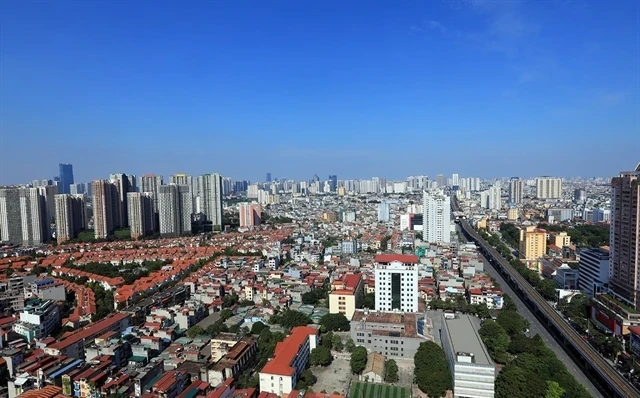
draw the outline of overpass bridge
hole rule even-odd
[[[475,242],[481,252],[497,271],[498,270],[554,338],[556,339],[574,361],[606,397],[621,398],[640,397],[640,392],[627,380],[606,360],[572,327],[556,311],[510,264],[503,256],[479,235],[477,231],[470,226],[466,219],[456,217],[456,221],[468,240]],[[456,198],[452,198],[452,209],[455,213],[459,211]]]

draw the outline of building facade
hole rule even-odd
[[[421,314],[410,314],[406,313],[360,310],[356,310],[352,317],[350,330],[351,338],[357,346],[362,346],[371,351],[393,358],[413,358],[420,344],[428,340],[419,332],[424,330],[425,317]]]
[[[511,177],[509,185],[509,202],[514,204],[518,204],[522,202],[523,194],[523,186],[524,186],[523,182],[520,178],[516,177]]]
[[[97,239],[105,239],[113,234],[115,227],[116,210],[119,205],[117,202],[118,198],[116,187],[110,182],[103,180],[96,180],[91,183],[93,198],[92,202],[95,237]]]
[[[262,206],[257,203],[243,203],[239,205],[239,220],[241,228],[248,228],[261,225],[262,210]]]
[[[70,185],[74,183],[73,166],[71,164],[67,164],[59,163],[59,188],[58,193],[65,194],[69,194],[71,193],[70,189]]]
[[[149,192],[139,193],[141,192],[127,192],[128,212],[128,216],[130,227],[131,238],[136,239],[139,237],[153,234],[155,227],[154,223],[155,218],[153,194]]]
[[[450,243],[450,233],[451,213],[450,198],[442,190],[428,191],[423,191],[423,241],[430,243]]]
[[[361,274],[349,274],[344,276],[341,281],[337,281],[332,284],[332,290],[329,295],[329,313],[343,313],[347,319],[351,319],[356,309],[356,303],[364,296],[364,287]]]
[[[640,277],[639,273],[640,257],[640,163],[634,171],[621,173],[618,177],[613,178],[611,183],[612,189],[610,238],[610,266],[609,286],[615,296],[640,311]]]
[[[558,199],[562,198],[562,179],[558,178],[545,176],[536,178],[536,197],[539,199]]]
[[[199,199],[201,208],[201,212],[205,214],[208,220],[212,222],[214,230],[217,229],[221,229],[222,223],[222,178],[219,174],[215,173],[213,174],[207,174],[203,175],[198,178],[199,184]]]
[[[190,188],[186,185],[180,185],[170,184],[159,187],[159,227],[161,236],[173,237],[182,235],[182,234],[191,232],[191,226],[192,204]]]
[[[521,259],[528,260],[536,260],[546,254],[546,231],[531,226],[524,228],[520,228],[519,254]]]
[[[380,311],[418,312],[418,257],[414,255],[383,254],[375,256],[375,308]]]

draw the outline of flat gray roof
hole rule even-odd
[[[453,347],[454,353],[461,352],[470,353],[474,354],[475,364],[494,365],[480,337],[469,316],[464,314],[456,314],[457,317],[453,319],[444,319],[446,326],[446,330],[449,336],[449,340]]]

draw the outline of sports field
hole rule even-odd
[[[349,398],[410,398],[411,396],[410,388],[371,383],[359,382],[353,382],[350,389]]]

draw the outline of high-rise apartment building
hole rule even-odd
[[[418,258],[414,255],[382,254],[375,257],[375,308],[379,311],[392,311],[396,310],[404,312],[418,312]]]
[[[71,184],[70,187],[70,194],[75,195],[87,193],[86,191],[86,187],[84,183],[77,183],[75,184]]]
[[[536,197],[539,199],[558,199],[562,198],[562,179],[558,178],[545,176],[536,178]]]
[[[153,194],[150,192],[131,192],[127,193],[128,207],[128,215],[130,226],[131,239],[136,239],[139,237],[153,234],[154,228],[155,214],[153,204]]]
[[[490,186],[488,190],[488,209],[495,210],[500,210],[502,207],[502,202],[501,197],[502,193],[501,188],[499,184],[495,184]]]
[[[450,227],[451,219],[450,198],[441,190],[425,191],[423,193],[423,241],[430,243],[450,243]]]
[[[636,310],[640,310],[640,274],[639,270],[640,260],[640,163],[634,171],[622,172],[618,177],[614,177],[611,182],[612,187],[610,241],[610,269],[609,288],[615,296],[624,300]]]
[[[581,291],[592,297],[596,294],[605,291],[605,287],[609,281],[610,264],[609,251],[603,248],[593,248],[589,249],[584,249],[580,251],[580,258],[579,287]]]
[[[59,163],[59,172],[60,188],[57,193],[66,194],[72,193],[70,191],[70,184],[74,184],[73,167],[71,164],[67,164]]]
[[[520,178],[516,177],[512,177],[510,180],[509,189],[509,202],[516,204],[522,203],[523,194],[523,190],[524,184]]]
[[[117,208],[115,212],[116,216],[114,220],[115,228],[125,228],[129,226],[128,215],[128,210],[127,193],[135,191],[135,185],[130,181],[135,180],[135,176],[131,177],[122,173],[110,174],[110,182],[116,187],[117,193],[117,202],[113,204]]]
[[[56,242],[62,243],[77,237],[79,232],[85,229],[87,223],[86,200],[84,195],[59,194],[54,197],[56,212]]]
[[[546,242],[546,231],[528,225],[528,227],[520,229],[519,254],[521,259],[528,260],[536,260],[544,255],[546,252],[547,247]]]
[[[13,244],[27,246],[37,246],[49,240],[50,236],[50,225],[46,213],[46,205],[44,197],[40,194],[38,188],[6,188],[0,190],[0,241],[9,242]]]
[[[55,221],[55,204],[54,197],[58,191],[58,187],[55,185],[45,185],[37,188],[39,193],[43,197],[45,205],[45,212],[46,210],[45,218],[48,223]]]
[[[388,222],[390,218],[390,207],[389,203],[385,202],[382,202],[378,204],[378,222]]]
[[[198,177],[200,190],[199,201],[200,199],[201,212],[205,214],[208,220],[211,221],[214,229],[221,229],[222,223],[222,178],[219,174],[216,173],[212,174],[206,174]]]
[[[153,211],[156,212],[158,211],[158,188],[163,185],[163,180],[162,176],[157,176],[153,174],[147,174],[140,177],[140,192],[147,193],[151,193],[153,198]]]
[[[261,221],[262,213],[262,206],[257,203],[241,203],[239,206],[239,219],[241,228],[246,228],[260,225]]]
[[[440,174],[439,173],[436,177],[436,180],[437,188],[442,188],[446,186],[446,180],[444,175]]]
[[[113,234],[116,227],[116,218],[119,218],[119,210],[120,206],[118,190],[115,184],[104,180],[96,180],[91,183],[93,196],[92,199],[95,239],[105,239]]]
[[[174,237],[191,232],[192,198],[189,185],[182,185],[171,184],[159,186],[159,226],[161,236]]]
[[[199,178],[195,178],[191,176],[184,174],[175,174],[170,177],[170,183],[177,185],[187,185],[190,189],[192,197],[192,212],[197,213],[202,212],[199,203],[199,198],[201,187],[199,184]]]
[[[586,200],[586,191],[583,189],[578,189],[574,190],[574,202],[577,203],[584,203]]]
[[[458,187],[460,185],[459,176],[458,174],[453,174],[452,177],[452,186],[454,187]]]

